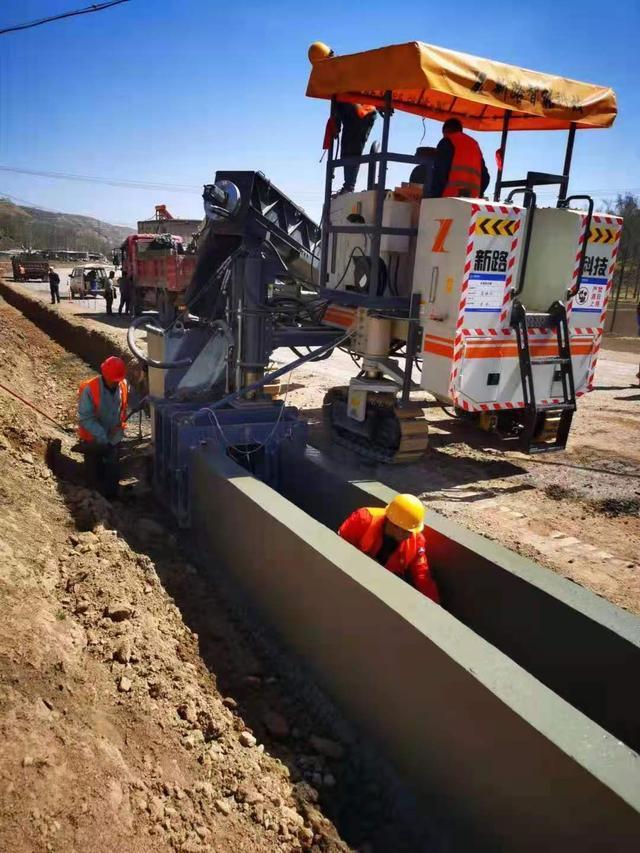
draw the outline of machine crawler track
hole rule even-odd
[[[365,422],[372,426],[370,435],[350,429],[349,420],[346,414],[347,409],[348,387],[339,387],[328,390],[323,403],[325,422],[333,440],[338,444],[352,450],[365,458],[392,464],[403,464],[420,460],[428,445],[428,425],[423,409],[419,405],[411,404],[403,408],[399,408],[394,394],[372,394],[368,396]],[[354,427],[361,426],[354,421]]]

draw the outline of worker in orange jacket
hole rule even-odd
[[[434,163],[430,197],[455,197],[478,198],[483,196],[490,182],[490,177],[479,145],[474,138],[463,132],[462,124],[458,119],[452,118],[444,122],[442,130],[443,137],[438,144]]]
[[[332,113],[327,123],[323,145],[324,150],[329,149],[333,140],[341,136],[340,156],[344,158],[349,157],[361,157],[376,118],[376,110],[374,106],[355,103],[337,101],[333,106]],[[314,42],[310,47],[308,53],[310,62],[314,65],[335,56],[335,52],[327,45],[321,42]],[[359,171],[359,164],[352,164],[343,166],[344,182],[339,194],[354,192]]]
[[[95,487],[110,499],[117,496],[120,475],[119,448],[123,438],[127,415],[128,389],[126,378],[126,365],[122,359],[112,355],[102,363],[99,375],[81,383],[78,392],[78,430],[81,451],[85,457],[85,469],[88,485]]]
[[[439,604],[440,599],[436,585],[430,571],[426,555],[426,545],[423,533],[424,521],[424,507],[421,501],[412,495],[399,494],[384,508],[372,507],[357,509],[343,522],[338,532],[341,537],[378,562],[391,572],[409,583],[420,592]]]

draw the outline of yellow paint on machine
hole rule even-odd
[[[588,243],[597,243],[608,244],[616,242],[619,236],[619,229],[607,227],[591,226]]]
[[[519,220],[502,217],[497,217],[479,216],[476,222],[475,230],[475,234],[480,236],[499,237],[513,237],[517,232],[519,225]]]

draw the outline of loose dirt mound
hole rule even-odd
[[[129,525],[135,527],[139,543],[154,541],[162,558],[162,571],[197,583],[196,570],[181,561],[173,540],[153,518],[142,522],[127,506],[111,507],[96,494],[70,482],[59,486],[44,462],[45,439],[56,429],[0,390],[0,594],[3,604],[0,626],[0,771],[0,849],[8,851],[200,851],[349,850],[315,806],[316,791],[301,781],[295,786],[285,765],[268,754],[240,715],[234,699],[223,699],[201,657],[197,635],[187,627],[159,577],[160,563],[133,549],[121,532]],[[74,384],[86,375],[86,366],[60,349],[14,311],[1,303],[3,381],[64,423],[73,418]],[[289,725],[275,710],[270,719],[276,735]]]

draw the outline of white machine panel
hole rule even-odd
[[[424,335],[422,346],[423,367],[422,386],[439,397],[455,402],[462,395],[484,402],[496,401],[513,394],[520,382],[518,362],[495,368],[502,356],[499,346],[513,335],[508,327],[509,295],[517,276],[525,211],[515,205],[495,205],[481,200],[452,198],[422,200],[413,284],[414,292],[421,293],[421,316]]]
[[[546,312],[551,304],[557,300],[566,300],[566,292],[572,286],[574,272],[577,268],[578,262],[576,257],[585,221],[585,215],[583,211],[570,210],[555,208],[537,208],[535,212],[523,290],[519,298],[530,312]]]
[[[588,235],[586,229],[588,218],[586,211],[554,208],[536,209],[524,287],[520,297],[529,311],[546,311],[554,300],[566,300],[566,293],[573,288],[577,281],[582,250],[586,239],[587,246],[584,268],[577,292],[567,304],[568,323],[571,336],[572,363],[576,396],[582,395],[591,389],[598,351],[600,347],[623,219],[608,214],[594,213]],[[541,366],[533,373],[539,399],[538,384],[550,387],[549,398],[552,402],[561,397],[560,382],[553,382],[553,368]],[[555,330],[543,329],[536,332],[535,347],[540,355],[557,355]]]
[[[423,388],[468,411],[485,411],[523,407],[520,371],[515,334],[510,327],[511,289],[517,285],[527,213],[523,208],[466,199],[440,199],[422,201],[413,288],[421,293]],[[586,235],[586,212],[546,207],[535,211],[525,281],[519,298],[529,312],[546,312],[554,301],[563,301],[577,279],[581,250],[587,239],[586,262],[577,295],[567,305],[576,395],[590,391],[603,329],[622,223],[622,219],[598,213],[593,216],[590,234]],[[534,369],[535,399],[541,403],[557,403],[563,398],[557,367],[541,364]],[[535,357],[558,356],[556,329],[529,329],[530,354]]]
[[[362,234],[333,234],[329,242],[328,287],[339,290],[358,290],[357,262],[359,257],[369,257],[371,252],[370,236]],[[410,283],[407,279],[407,271],[410,242],[409,235],[381,235],[380,254],[389,282],[385,295],[408,295]],[[363,224],[370,225],[374,223],[376,190],[341,194],[331,200],[331,224],[338,225]],[[398,199],[388,192],[384,202],[382,225],[388,227],[411,228],[412,205],[410,201]],[[349,221],[349,216],[356,217],[356,221]]]

